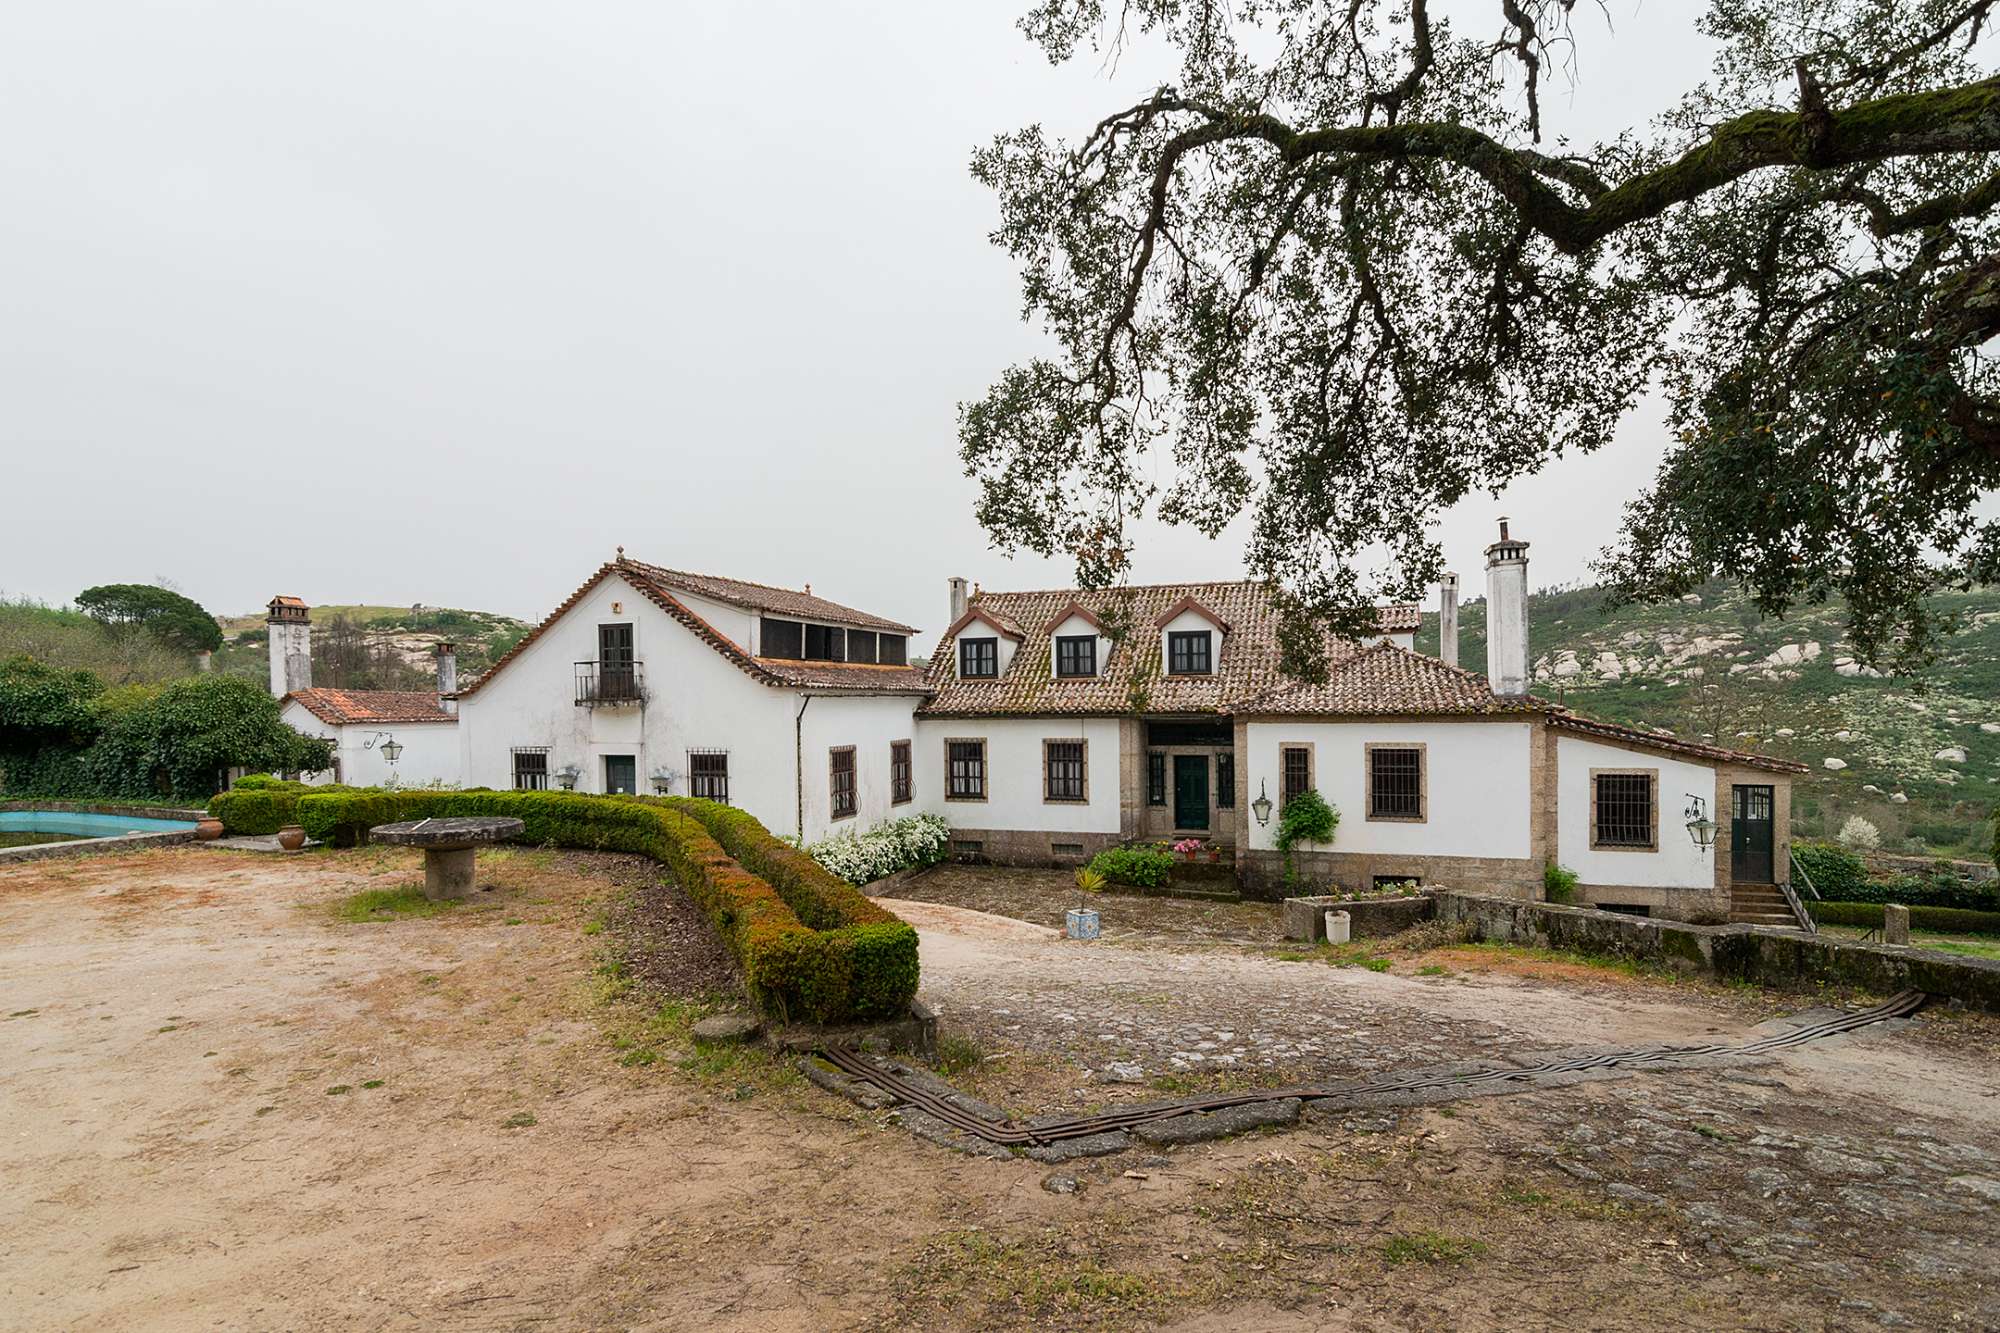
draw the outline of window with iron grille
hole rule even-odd
[[[1311,789],[1311,751],[1304,747],[1286,747],[1282,750],[1281,765],[1281,805]]]
[[[692,797],[728,804],[729,798],[728,755],[726,751],[698,751],[690,750],[688,756],[689,790]]]
[[[806,624],[804,638],[804,658],[808,660],[829,661],[842,661],[846,659],[846,631],[839,627],[811,624]]]
[[[847,644],[846,661],[872,664],[877,662],[878,654],[878,635],[872,631],[850,630],[846,632]]]
[[[1094,677],[1097,673],[1096,660],[1097,638],[1093,635],[1076,636],[1058,636],[1055,641],[1056,647],[1056,673],[1058,677]]]
[[[903,666],[908,664],[907,643],[907,636],[883,633],[879,637],[879,659],[882,664]]]
[[[1593,843],[1601,846],[1651,848],[1655,845],[1654,779],[1651,773],[1601,773],[1595,775]]]
[[[831,818],[838,819],[853,816],[856,812],[855,752],[854,747],[841,747],[830,750]]]
[[[907,741],[892,742],[891,753],[892,804],[907,803],[913,799],[913,771],[911,755],[911,743]]]
[[[1233,752],[1224,751],[1217,754],[1216,759],[1217,786],[1215,804],[1218,809],[1234,809],[1236,805],[1235,788],[1235,768]]]
[[[761,656],[798,660],[804,656],[803,624],[794,621],[765,618],[761,620],[760,646]]]
[[[948,800],[984,800],[986,795],[985,742],[977,740],[947,742],[948,770]]]
[[[518,747],[512,750],[512,765],[513,787],[517,790],[546,790],[548,786],[549,770],[548,765],[549,747]]]
[[[968,678],[987,678],[996,677],[998,673],[997,639],[990,638],[961,639],[959,646],[960,676]]]
[[[1422,750],[1414,748],[1371,747],[1368,751],[1369,769],[1369,818],[1419,820],[1424,817],[1423,796]]]
[[[1163,752],[1153,751],[1147,754],[1147,774],[1148,804],[1152,806],[1164,806],[1166,802],[1167,776],[1166,756]]]
[[[1045,742],[1045,798],[1050,801],[1084,801],[1086,792],[1085,779],[1085,743],[1080,740],[1050,740]]]
[[[1208,674],[1212,671],[1211,634],[1207,631],[1168,633],[1168,666],[1170,674]]]

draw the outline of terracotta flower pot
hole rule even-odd
[[[209,815],[197,821],[195,830],[198,839],[204,841],[214,840],[222,836],[225,830],[223,822],[219,819]]]
[[[280,847],[288,851],[299,851],[307,841],[304,829],[297,824],[280,827],[277,836]]]

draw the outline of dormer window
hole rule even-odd
[[[987,637],[959,640],[959,673],[962,678],[993,678],[998,676],[998,642],[996,638]]]
[[[1213,670],[1212,633],[1208,631],[1175,631],[1167,634],[1168,672],[1172,675],[1200,675],[1211,674]]]
[[[1072,678],[1093,677],[1097,676],[1097,637],[1093,635],[1056,636],[1056,674],[1058,678]]]

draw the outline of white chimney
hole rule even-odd
[[[440,642],[436,647],[436,685],[440,707],[445,713],[457,714],[457,704],[453,696],[458,688],[455,645],[449,642]]]
[[[1491,688],[1497,695],[1519,697],[1529,693],[1528,654],[1528,626],[1526,616],[1528,543],[1510,537],[1508,518],[1499,519],[1500,539],[1487,548],[1487,674]]]
[[[212,652],[208,650],[199,650],[196,654],[196,670],[201,673],[207,673],[212,671]]]
[[[1446,573],[1443,577],[1440,590],[1440,658],[1446,665],[1457,666],[1459,659],[1458,578],[1455,573]]]
[[[950,612],[947,626],[955,624],[965,613],[968,606],[967,581],[964,577],[954,576],[948,579],[950,604]]]
[[[311,688],[311,655],[309,609],[300,599],[280,595],[268,604],[267,628],[271,693],[276,697]]]

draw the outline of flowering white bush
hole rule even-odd
[[[843,833],[811,845],[806,850],[827,870],[852,884],[862,885],[909,867],[934,864],[944,858],[949,841],[949,826],[941,816],[926,814],[882,823],[860,834]]]
[[[1872,850],[1880,846],[1880,832],[1873,823],[1856,814],[1846,819],[1837,836],[1839,843],[1851,850]]]

